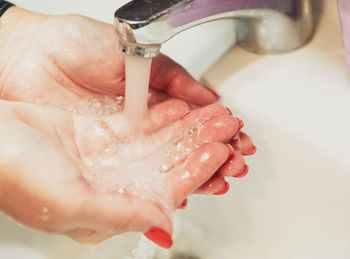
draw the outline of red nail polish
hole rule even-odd
[[[208,87],[205,88],[210,91],[217,99],[220,99],[220,97],[215,91]]]
[[[150,240],[160,246],[167,249],[171,248],[173,243],[172,239],[169,234],[161,229],[157,228],[152,228],[147,232],[143,234]]]
[[[238,131],[242,129],[244,125],[244,123],[240,118],[236,117],[236,119],[238,123],[239,127],[238,125]]]
[[[229,115],[233,115],[232,111],[227,107],[226,108],[226,109]]]
[[[214,195],[222,195],[228,192],[228,191],[230,187],[229,183],[227,182],[225,182],[225,186],[224,187],[221,191],[214,193]]]
[[[247,156],[249,156],[255,154],[257,150],[256,146],[253,146],[251,150],[251,151],[246,152],[242,153],[242,155]]]
[[[185,200],[182,200],[184,201],[180,204],[179,209],[186,209],[188,201],[187,197]]]
[[[233,176],[233,177],[237,178],[241,178],[247,175],[247,174],[249,170],[249,169],[248,165],[245,165],[241,173],[238,174]]]

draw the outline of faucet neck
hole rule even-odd
[[[229,18],[238,20],[236,32],[238,41],[249,50],[260,53],[278,53],[293,50],[305,44],[310,38],[313,32],[313,24],[311,0],[197,0],[133,0],[119,9],[115,13],[115,20],[116,30],[121,42],[121,50],[128,54],[149,57],[158,54],[161,45],[180,32],[200,24],[216,20]]]

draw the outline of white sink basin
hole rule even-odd
[[[231,193],[222,197],[197,196],[190,199],[188,208],[183,214],[183,225],[182,232],[174,250],[203,259],[309,259],[350,258],[350,108],[350,80],[343,54],[340,29],[335,1],[327,1],[325,8],[326,12],[311,43],[298,51],[276,56],[259,56],[247,52],[235,46],[205,74],[203,79],[221,94],[223,104],[229,107],[246,122],[245,129],[254,139],[258,148],[257,154],[247,160],[251,170],[245,179],[231,179]],[[123,258],[134,245],[135,235],[124,235],[108,241],[94,250],[77,244],[64,237],[44,235],[19,226],[4,216],[0,216],[0,259],[38,259]],[[169,44],[165,51],[198,76],[204,67],[199,65],[198,71],[186,57],[187,49],[182,57],[176,47]],[[193,53],[192,58],[199,55],[194,44]],[[96,252],[105,251],[102,257],[96,256]],[[28,0],[17,3],[30,6]],[[226,24],[226,30],[230,30],[230,25]],[[228,42],[222,42],[221,46],[226,46]],[[165,259],[165,255],[157,258]]]
[[[184,251],[191,250],[201,258],[240,259],[309,259],[350,258],[350,116],[350,81],[343,53],[340,27],[337,12],[336,1],[327,1],[325,8],[326,12],[311,43],[297,51],[279,56],[260,56],[248,53],[238,47],[233,48],[206,73],[203,80],[216,89],[222,97],[222,102],[246,122],[245,130],[253,137],[258,148],[258,153],[247,161],[251,168],[247,178],[240,180],[231,179],[231,191],[225,198],[212,197],[209,203],[207,198],[194,202],[190,200],[186,218],[185,229],[195,225],[202,236],[196,239],[197,233],[186,232],[187,238],[183,246]]]

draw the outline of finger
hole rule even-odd
[[[193,111],[188,114],[181,120],[175,123],[170,127],[166,130],[166,132],[173,131],[171,132],[177,133],[177,134],[182,136],[184,133],[199,127],[203,125],[206,122],[214,118],[226,115],[228,115],[226,108],[220,105],[216,104],[213,104]],[[159,134],[164,135],[164,132],[160,132]],[[177,138],[174,135],[173,138]]]
[[[212,90],[202,85],[190,76],[188,72],[182,67],[166,56],[161,54],[157,57],[153,59],[150,81],[150,85],[155,88],[160,90],[165,91],[171,96],[183,99],[201,106],[207,105],[216,102],[220,97]]]
[[[200,127],[208,121],[213,118],[219,117],[228,114],[227,110],[222,105],[213,104],[193,111],[188,114],[182,119],[175,122],[168,127],[163,129],[158,132],[153,134],[154,138],[160,140],[165,144],[169,145],[168,141],[176,144],[182,141],[185,135],[192,132],[195,129]]]
[[[238,127],[238,123],[233,117],[228,115],[224,115],[216,118],[214,118],[208,121],[198,130],[198,134],[194,135],[194,145],[200,145],[204,143],[213,142],[226,142],[230,139],[237,133]]]
[[[148,105],[149,107],[153,106],[153,105],[158,103],[163,102],[171,98],[173,98],[165,93],[153,88],[150,88],[149,93],[148,101]]]
[[[178,163],[183,160],[196,149],[208,143],[213,142],[226,142],[235,135],[238,128],[238,123],[233,117],[228,115],[224,115],[210,120],[205,122],[202,126],[194,129],[191,129],[184,133],[181,132],[180,136],[180,140],[173,145],[176,145],[170,153],[167,160],[165,164],[167,165],[166,169],[174,167]],[[178,132],[174,133],[178,135]]]
[[[203,124],[204,122],[216,117],[225,115],[229,115],[229,114],[228,110],[224,107],[220,105],[216,104],[212,104],[205,107],[195,110],[186,116],[185,123],[187,128],[193,128],[191,127],[196,126],[199,124]]]
[[[222,175],[218,173],[217,173],[206,182],[197,189],[194,193],[199,194],[210,194],[221,195],[227,192],[229,188],[229,184],[227,183]]]
[[[229,150],[224,144],[216,142],[207,144],[194,151],[188,159],[175,167],[165,175],[166,178],[165,183],[171,191],[173,195],[174,207],[178,207],[181,202],[189,195],[192,193],[208,180],[226,160],[229,154]]]
[[[235,150],[239,150],[244,156],[253,155],[256,151],[257,150],[251,139],[248,135],[243,132],[240,132],[237,137],[232,140],[231,142]]]
[[[195,193],[200,194],[208,194],[221,195],[226,193],[229,189],[229,184],[225,181],[224,176],[220,173],[219,169],[210,179],[196,190]],[[226,163],[232,158],[234,151],[233,147],[229,144],[226,144],[229,150],[228,158],[226,162],[224,164]]]
[[[245,161],[243,157],[240,152],[235,150],[231,156],[231,158],[219,169],[219,173],[224,176],[241,177],[245,176],[246,175],[248,171],[248,167],[245,163]]]

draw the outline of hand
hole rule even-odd
[[[42,231],[65,234],[80,242],[87,243],[96,243],[116,234],[128,231],[141,231],[158,244],[167,248],[171,246],[172,227],[169,212],[180,205],[184,199],[210,178],[229,157],[230,147],[224,144],[237,133],[240,124],[222,106],[213,105],[190,112],[186,103],[179,100],[171,100],[152,107],[145,122],[139,126],[146,135],[130,139],[127,127],[119,127],[126,122],[120,114],[98,117],[78,115],[45,106],[4,101],[0,101],[0,199],[1,209],[19,222]],[[168,112],[171,105],[173,112]]]
[[[113,26],[85,17],[74,15],[51,16],[32,13],[13,6],[2,17],[0,33],[0,95],[1,99],[20,101],[49,105],[65,110],[73,103],[79,102],[83,99],[90,99],[100,95],[114,95],[119,96],[124,94],[125,80],[124,73],[124,54],[118,50],[118,40]],[[218,96],[210,90],[196,82],[184,69],[167,57],[161,55],[153,60],[150,84],[152,88],[173,97],[179,98],[198,105],[206,105],[217,101]]]

